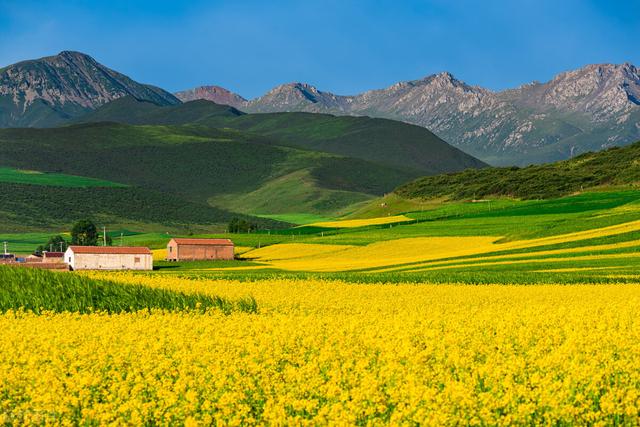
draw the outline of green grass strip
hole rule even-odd
[[[220,310],[228,314],[235,311],[250,312],[257,312],[257,304],[253,297],[232,301],[219,297],[185,293],[137,285],[122,284],[113,282],[95,280],[69,273],[56,272],[18,267],[0,266],[0,311],[17,310],[23,309],[39,314],[45,311],[90,313],[98,311],[112,313],[133,312],[143,310],[161,309],[170,311],[181,310],[193,310],[203,312],[213,309]]]

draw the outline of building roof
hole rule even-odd
[[[150,249],[146,247],[130,247],[108,246],[71,246],[67,249],[77,254],[142,254],[146,255],[151,253]]]
[[[64,252],[50,252],[47,251],[43,252],[43,255],[48,258],[60,258],[64,257]]]
[[[216,239],[194,238],[172,238],[176,243],[180,245],[196,245],[229,246],[233,246],[233,242],[229,239]]]

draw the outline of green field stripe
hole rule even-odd
[[[21,170],[3,167],[0,167],[0,182],[35,185],[78,188],[95,187],[127,187],[126,185],[110,181],[102,180],[88,177],[62,174],[56,173],[47,173],[35,171]]]

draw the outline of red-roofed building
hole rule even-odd
[[[167,260],[172,261],[218,260],[234,260],[234,245],[232,241],[228,239],[210,239],[188,238],[172,238],[167,245]]]
[[[71,270],[152,270],[153,266],[152,253],[147,247],[120,247],[98,246],[70,246],[64,254],[64,260],[69,266]]]

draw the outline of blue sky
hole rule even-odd
[[[54,54],[62,50],[76,50],[88,53],[104,64],[142,82],[154,84],[171,91],[207,84],[219,84],[251,99],[281,83],[299,81],[315,84],[320,89],[342,94],[351,94],[447,70],[464,81],[494,89],[510,88],[533,80],[546,81],[559,72],[591,63],[611,62],[640,64],[640,0],[610,1],[580,0],[503,0],[291,1],[146,1],[0,0],[0,67],[22,60]]]

